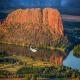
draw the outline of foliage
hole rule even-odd
[[[8,78],[10,74],[11,76],[12,74],[12,73],[6,70],[0,70],[0,78],[6,78],[4,77]]]
[[[73,54],[77,57],[80,57],[80,44],[76,46],[75,46],[73,50]]]
[[[0,64],[13,64],[17,62],[19,60],[12,58],[0,58]]]
[[[68,77],[73,77],[74,74],[74,78],[80,76],[80,72],[79,72],[76,70],[74,70],[70,68],[62,66],[60,66],[56,68],[54,67],[50,67],[38,68],[40,67],[36,68],[32,67],[28,68],[29,67],[23,67],[22,69],[18,70],[17,74],[19,75],[20,74],[24,75],[25,74],[37,74],[37,77],[49,78],[53,77],[58,78],[56,77],[61,77],[61,78],[65,77],[70,78]]]
[[[7,52],[3,51],[4,52],[0,52],[0,58],[7,57],[8,56]]]
[[[61,78],[66,78],[64,77],[69,78],[75,78],[80,76],[80,72],[78,70],[74,70],[68,67],[62,66],[63,65],[55,67],[51,66],[53,67],[47,67],[49,66],[45,67],[46,66],[42,67],[37,67],[26,65],[25,66],[17,69],[17,72],[15,72],[16,74],[15,75],[9,72],[8,72],[4,67],[5,71],[4,70],[0,70],[0,77],[6,77],[7,79],[6,75],[10,77],[17,77],[17,76],[21,78],[25,78],[25,80],[27,80],[29,78],[35,79],[36,80],[37,77],[46,78],[58,78],[56,77]],[[15,68],[17,65],[16,63]],[[19,66],[21,65],[19,64],[18,64]]]
[[[30,75],[29,74],[25,74],[25,76],[24,80],[30,80]]]

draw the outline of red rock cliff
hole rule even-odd
[[[35,23],[40,24],[46,24],[50,26],[50,29],[52,33],[54,32],[62,35],[63,37],[63,26],[61,17],[59,11],[57,9],[49,8],[39,9],[41,8],[34,8],[32,9],[27,9],[23,10],[21,9],[14,11],[10,14],[8,16],[6,19],[6,22],[9,24],[17,24],[15,23],[23,24],[27,23],[28,24],[32,23],[35,24]]]
[[[11,28],[10,29],[12,30],[10,34],[9,32],[7,36],[9,39],[10,40],[11,40],[15,42],[15,41],[19,40],[19,43],[21,39],[21,42],[26,42],[30,44],[30,43],[34,42],[34,40],[36,41],[35,44],[37,43],[41,43],[40,44],[47,42],[45,43],[49,42],[48,44],[52,42],[53,41],[57,41],[62,37],[64,36],[63,29],[62,21],[59,11],[55,9],[51,8],[43,8],[45,9],[37,8],[34,8],[30,9],[19,9],[15,11],[14,11],[10,14],[8,15],[5,21],[5,24],[7,24],[7,26],[12,27],[10,26],[15,26]],[[19,26],[17,27],[16,26],[17,25],[19,24]],[[53,40],[50,42],[48,41]],[[26,39],[25,40],[25,41],[22,40]],[[16,27],[17,28],[13,28],[15,27]],[[26,38],[24,37],[27,36]]]

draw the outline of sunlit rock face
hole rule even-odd
[[[56,33],[58,33],[62,35],[63,35],[63,27],[61,17],[59,11],[57,9],[49,8],[39,9],[41,8],[34,8],[32,9],[26,9],[24,10],[20,9],[15,11],[8,15],[7,19],[6,17],[6,22],[9,24],[13,24],[20,23],[18,24],[23,24],[27,23],[25,24],[30,23],[36,24],[34,23],[40,24],[44,23],[42,24],[48,24],[49,25],[51,30],[52,30]]]
[[[56,9],[51,8],[47,8],[43,10],[44,12],[43,11],[44,15],[43,19],[44,23],[43,21],[44,24],[45,22],[48,23],[48,24],[50,27],[51,32],[53,33],[54,32],[62,35],[63,37],[63,28],[62,21],[59,11]]]
[[[62,21],[59,11],[55,9],[51,8],[42,8],[44,9],[38,8],[33,8],[31,9],[19,9],[15,11],[14,11],[10,14],[9,14],[4,22],[6,24],[8,28],[7,27],[8,32],[6,36],[6,40],[10,42],[14,42],[22,44],[22,43],[25,44],[30,44],[39,46],[39,45],[43,46],[41,45],[53,45],[53,44],[56,40],[58,43],[60,39],[64,36],[63,29]]]

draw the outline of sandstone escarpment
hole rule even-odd
[[[63,35],[63,27],[61,17],[59,11],[55,9],[51,8],[43,8],[45,9],[37,8],[36,9],[35,8],[31,9],[27,9],[23,10],[21,9],[15,11],[8,15],[8,17],[6,19],[6,23],[9,24],[18,24],[16,23],[21,24],[41,24],[39,25],[43,24],[47,25],[46,24],[50,26],[50,28],[52,31],[53,32],[58,33],[62,35]]]
[[[31,9],[19,9],[15,11],[14,10],[11,14],[10,13],[7,17],[4,23],[5,24],[7,25],[7,31],[8,31],[6,36],[5,39],[5,40],[10,42],[15,43],[30,45],[35,45],[39,46],[48,45],[53,45],[55,43],[60,41],[60,40],[64,35],[63,31],[63,27],[61,17],[59,11],[55,9],[51,8],[43,8],[45,9],[37,8],[33,8]]]

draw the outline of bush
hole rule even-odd
[[[73,52],[74,56],[79,57],[80,57],[80,45],[78,45],[74,47]]]

